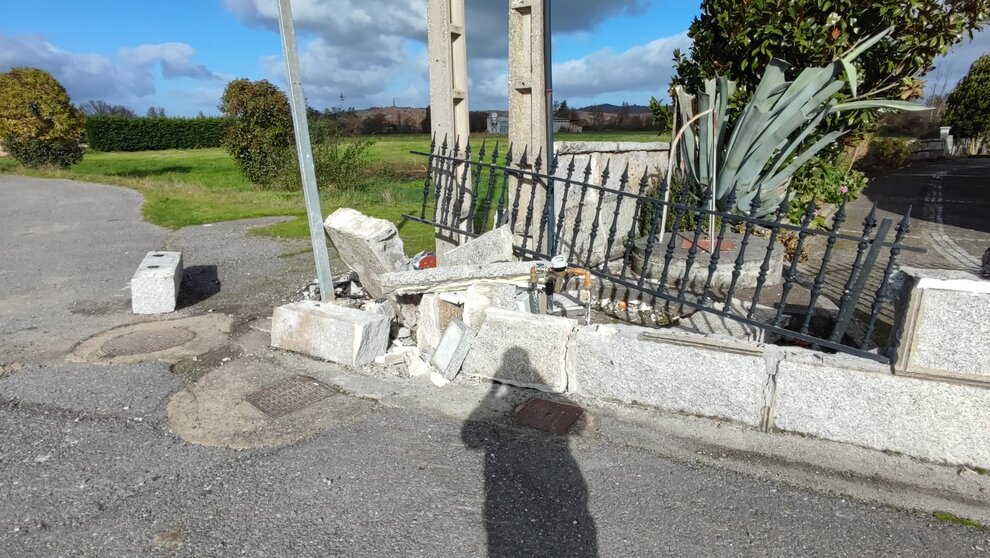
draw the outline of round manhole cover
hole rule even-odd
[[[196,334],[188,329],[179,327],[172,328],[155,331],[142,331],[121,335],[111,339],[102,345],[101,350],[108,357],[126,356],[153,353],[178,347],[193,340]]]

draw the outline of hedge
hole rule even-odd
[[[137,118],[118,116],[98,116],[86,118],[86,133],[89,146],[93,149],[106,152],[117,151],[134,151],[220,147],[223,134],[228,123],[228,119],[217,117],[194,118],[148,117]]]

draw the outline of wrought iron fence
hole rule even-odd
[[[440,235],[456,244],[503,225],[510,226],[515,238],[514,249],[518,256],[537,260],[563,254],[571,266],[584,267],[625,300],[650,298],[651,307],[659,303],[674,316],[697,310],[763,330],[789,342],[851,354],[887,363],[892,361],[897,340],[889,328],[893,295],[891,280],[902,250],[923,251],[903,244],[910,229],[910,208],[896,223],[887,217],[878,220],[875,204],[856,235],[841,232],[847,220],[845,201],[839,206],[827,230],[812,228],[816,203],[810,203],[797,226],[786,220],[789,205],[786,197],[769,216],[756,217],[762,202],[759,191],[750,201],[747,214],[713,209],[713,192],[672,185],[647,172],[637,177],[630,176],[628,166],[618,172],[608,161],[597,174],[590,159],[579,165],[575,156],[562,160],[557,155],[545,163],[543,155],[483,144],[473,158],[470,146],[444,140],[438,146],[434,140],[429,152],[412,152],[429,159],[420,215],[403,215],[407,219],[433,226]],[[836,301],[826,296],[826,284],[840,282]],[[855,250],[843,250],[839,259],[837,247],[842,242],[855,243]],[[736,206],[735,190],[721,204],[724,208]],[[785,236],[792,245],[788,250],[780,241]]]

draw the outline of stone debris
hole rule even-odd
[[[493,281],[480,281],[470,286],[465,292],[464,297],[463,320],[468,326],[476,331],[480,329],[485,319],[485,311],[490,307],[505,309],[518,309],[516,302],[517,287],[510,283],[504,283]]]
[[[513,237],[509,224],[504,226],[494,229],[447,252],[438,255],[438,262],[440,266],[474,265],[514,261],[513,252]]]
[[[446,380],[452,380],[459,372],[465,360],[476,335],[465,323],[459,320],[454,320],[447,327],[431,359],[431,363]]]
[[[130,284],[132,303],[132,311],[136,314],[160,314],[173,312],[176,308],[176,304],[183,273],[182,256],[180,252],[171,252],[158,251],[147,253],[132,277]]]
[[[416,345],[421,350],[431,352],[436,347],[440,340],[443,331],[440,327],[440,300],[438,296],[434,294],[427,294],[422,297],[418,309],[418,323],[416,331]]]
[[[562,393],[567,387],[568,349],[572,333],[577,325],[575,320],[552,316],[533,314],[490,307],[486,312],[486,319],[470,348],[463,369],[463,374],[554,393]]]
[[[406,366],[407,375],[411,378],[415,378],[427,376],[431,374],[435,371],[431,365],[423,359],[423,355],[418,350],[414,352],[410,351],[405,353],[404,357]]]
[[[369,301],[362,305],[361,309],[367,312],[384,316],[390,320],[390,322],[396,320],[396,312],[392,304],[387,301]]]
[[[381,284],[382,274],[407,269],[409,260],[405,254],[403,244],[395,225],[389,221],[370,217],[350,208],[340,208],[325,220],[324,227],[340,257],[346,265],[357,273],[364,288],[375,298],[381,298],[385,295]]]
[[[461,291],[465,290],[473,284],[483,280],[497,280],[525,288],[529,287],[530,271],[537,262],[507,262],[493,264],[440,267],[432,269],[392,272],[384,274],[381,278],[383,293],[390,295],[401,295]]]
[[[381,315],[344,307],[312,301],[300,301],[275,308],[272,321],[271,346],[301,353],[346,365],[359,366],[373,362],[375,358],[385,353],[388,347],[391,320]]]

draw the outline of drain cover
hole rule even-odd
[[[281,417],[302,409],[330,396],[332,392],[325,386],[310,377],[298,375],[246,395],[245,400],[266,414],[272,417]]]
[[[101,346],[101,350],[108,358],[154,353],[177,347],[192,341],[197,335],[189,329],[178,327],[154,331],[141,331],[122,335],[110,339]]]
[[[584,410],[577,406],[538,399],[531,399],[516,411],[513,420],[516,424],[529,427],[554,434],[565,434],[582,414]]]

